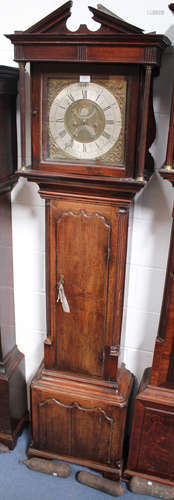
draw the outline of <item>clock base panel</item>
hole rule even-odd
[[[145,370],[140,387],[139,393],[136,398],[133,421],[128,462],[124,477],[128,478],[136,476],[148,479],[146,480],[156,481],[174,486],[174,394],[173,390],[165,387],[160,387],[153,385],[149,385],[150,375],[150,368]]]
[[[16,345],[8,354],[3,363],[1,361],[0,388],[0,442],[6,445],[11,449],[15,448],[16,441],[28,419],[25,376],[25,366],[24,355],[19,352]]]
[[[122,472],[123,456],[123,447],[125,432],[125,428],[128,405],[133,383],[133,375],[123,366],[120,370],[118,378],[118,393],[115,385],[111,383],[110,388],[97,384],[83,381],[71,379],[71,376],[64,378],[53,372],[40,368],[31,386],[32,411],[32,425],[33,441],[28,451],[28,455],[55,459],[60,459],[92,468],[116,480],[120,478]]]
[[[26,413],[20,420],[15,423],[14,421],[13,424],[13,431],[10,433],[0,432],[0,443],[7,446],[10,449],[8,450],[12,450],[15,448],[17,440],[21,434],[28,421],[28,412],[26,412]]]

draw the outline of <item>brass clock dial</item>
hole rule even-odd
[[[93,160],[108,152],[118,140],[122,127],[122,115],[118,101],[114,95],[105,87],[93,82],[87,83],[76,82],[66,86],[62,90],[58,92],[51,105],[49,115],[49,127],[52,138],[56,146],[69,156],[73,158],[85,160]]]

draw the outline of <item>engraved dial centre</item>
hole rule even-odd
[[[64,118],[64,122],[66,130],[70,134],[72,138],[81,143],[89,143],[96,140],[103,133],[105,126],[105,116],[103,111],[98,104],[90,100],[80,99],[70,105],[66,111]]]

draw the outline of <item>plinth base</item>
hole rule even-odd
[[[21,418],[21,420],[16,423],[16,428],[13,428],[15,429],[11,431],[11,434],[0,432],[0,443],[2,443],[8,447],[10,451],[11,450],[14,449],[15,446],[18,438],[21,434],[25,426],[28,421],[28,414],[27,411],[23,418]]]
[[[37,374],[31,385],[32,407],[32,420],[33,442],[28,451],[28,455],[49,458],[56,458],[89,467],[108,475],[112,475],[114,479],[119,479],[122,471],[123,455],[123,444],[128,403],[133,383],[133,376],[123,365],[119,372],[118,383],[118,388],[114,383],[82,378],[59,372],[46,370],[42,367]]]
[[[164,484],[168,484],[174,486],[174,390],[167,388],[149,385],[150,375],[150,367],[144,373],[139,392],[136,398],[131,436],[129,456],[125,476],[127,478],[134,476],[141,477],[153,481],[157,481]]]
[[[27,398],[25,378],[25,367],[24,356],[18,350],[16,345],[7,355],[3,362],[0,363],[0,442],[6,445],[11,449],[13,449],[16,443],[16,441],[22,430],[27,420],[28,413],[27,410]]]

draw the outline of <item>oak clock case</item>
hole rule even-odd
[[[102,25],[97,32],[90,32],[86,26],[81,26],[75,34],[67,30],[66,22],[71,13],[71,1],[67,3],[24,32],[8,36],[15,46],[15,60],[19,62],[20,69],[22,150],[22,169],[18,174],[38,183],[40,196],[46,200],[46,265],[47,337],[44,348],[44,360],[31,384],[32,420],[33,441],[28,451],[29,455],[60,458],[91,467],[117,479],[122,474],[123,448],[127,410],[133,383],[133,375],[124,365],[118,366],[122,319],[129,208],[135,194],[143,187],[153,171],[153,160],[148,150],[155,137],[155,129],[152,105],[152,77],[159,72],[161,54],[170,42],[160,35],[144,35],[142,31],[111,14],[107,10],[90,8],[94,19]],[[26,166],[25,115],[25,61],[30,61],[31,77],[32,155],[32,166]]]
[[[16,103],[18,79],[19,75],[18,69],[5,66],[0,66],[0,106],[1,122],[4,126],[0,128],[0,442],[6,445],[10,448],[14,448],[17,438],[21,432],[26,420],[27,408],[26,393],[24,356],[18,349],[16,345],[15,330],[14,303],[13,278],[12,249],[11,201],[11,190],[17,181],[16,168],[17,164],[16,153],[17,148],[16,127]]]
[[[158,331],[155,346],[152,367],[145,370],[136,400],[134,413],[129,455],[126,473],[127,477],[137,476],[160,482],[164,484],[174,485],[174,455],[173,451],[174,447],[174,373],[173,369],[174,363],[174,321],[173,317],[174,297],[174,220],[172,225],[165,284]],[[164,167],[159,171],[162,178],[169,181],[174,187],[174,86],[173,91],[166,158]],[[172,216],[174,218],[174,207]]]

